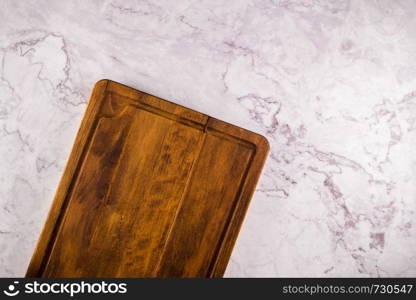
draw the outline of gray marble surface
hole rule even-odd
[[[271,151],[227,270],[226,275],[235,277],[294,276],[403,276],[416,276],[416,1],[259,0],[245,1],[56,1],[0,0],[0,276],[22,276],[25,272],[61,176],[94,83],[103,78],[108,78],[268,136]]]

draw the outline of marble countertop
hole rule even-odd
[[[289,276],[416,277],[416,1],[332,1],[328,0],[206,1],[28,1],[0,0],[0,276],[23,276],[52,201],[94,83],[103,78],[111,79],[265,135],[271,144],[271,150],[225,276],[240,277]]]

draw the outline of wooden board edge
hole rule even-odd
[[[98,112],[106,91],[109,80],[104,79],[97,82],[94,87],[82,121],[74,142],[70,155],[68,159],[51,207],[48,214],[33,254],[27,269],[25,277],[42,277],[42,273],[46,258],[50,249],[54,233],[57,229],[56,226],[63,212],[62,209],[65,203],[67,192],[70,187],[73,177],[76,171],[87,143],[86,142],[95,117]],[[74,162],[71,165],[67,162]]]
[[[181,105],[159,97],[136,89],[120,83],[116,82],[110,80],[107,88],[109,92],[112,92],[133,100],[141,102],[144,104],[152,106],[157,107],[161,100],[165,105],[170,106],[168,110],[166,106],[163,110],[170,113],[175,114],[174,110],[180,108],[180,110],[186,111],[188,113],[186,117],[189,120],[200,124],[205,125],[208,119],[208,115]]]
[[[232,132],[228,134],[234,135],[236,134],[235,130],[238,129],[238,132],[248,140],[255,145],[254,150],[254,154],[251,161],[248,166],[249,169],[244,180],[241,190],[240,197],[236,199],[235,208],[230,218],[224,233],[224,237],[221,241],[218,247],[216,256],[210,267],[208,277],[215,278],[222,278],[228,265],[232,252],[240,231],[256,188],[257,183],[260,177],[270,149],[270,145],[266,137],[243,128],[235,126],[219,120],[216,120],[227,125],[232,125],[228,127]]]

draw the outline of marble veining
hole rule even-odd
[[[100,79],[109,78],[265,135],[270,141],[271,151],[226,273],[228,277],[335,276],[369,277],[416,276],[416,5],[413,0],[388,1],[330,0],[157,1],[133,0],[80,1],[26,1],[0,0],[0,276],[23,276],[44,222],[82,117],[93,84]]]

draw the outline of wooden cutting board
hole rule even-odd
[[[262,136],[189,109],[108,80],[101,80],[96,84],[47,220],[27,272],[27,277],[222,277],[268,151],[268,141]]]

